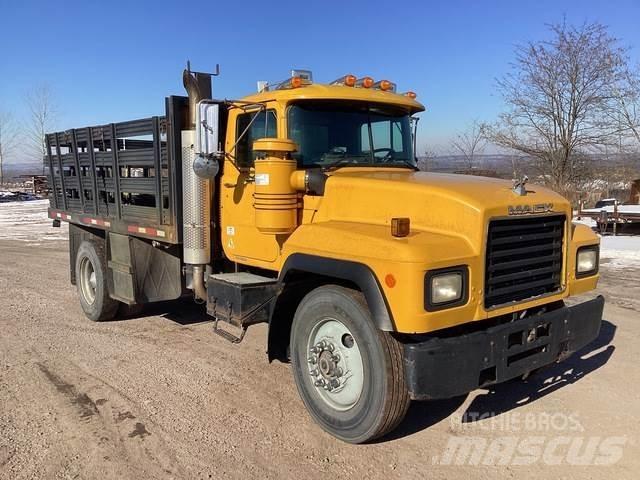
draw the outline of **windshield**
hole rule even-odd
[[[288,114],[288,137],[298,145],[298,150],[293,156],[303,166],[335,167],[348,165],[387,166],[416,166],[413,153],[410,116],[406,110],[390,105],[355,102],[317,100],[297,103],[290,107]]]

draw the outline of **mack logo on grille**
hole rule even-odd
[[[540,203],[542,204],[528,205],[508,205],[508,215],[518,215],[535,214],[551,212],[553,209],[553,203]]]

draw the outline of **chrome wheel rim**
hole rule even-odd
[[[327,405],[336,410],[345,411],[353,407],[358,401],[362,393],[364,382],[364,371],[361,353],[356,341],[349,329],[339,320],[332,318],[326,318],[315,325],[311,332],[307,343],[308,363],[309,373],[311,382],[319,396]]]
[[[88,304],[92,304],[95,302],[97,283],[96,275],[94,267],[91,261],[88,257],[83,257],[80,264],[80,284],[83,297]]]

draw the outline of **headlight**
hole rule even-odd
[[[599,248],[596,244],[595,246],[589,246],[580,248],[577,253],[576,264],[576,278],[592,275],[598,272]]]
[[[425,287],[425,306],[426,310],[431,311],[461,305],[467,302],[467,285],[468,271],[467,267],[456,267],[439,270],[429,271],[426,276]]]

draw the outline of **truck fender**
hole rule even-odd
[[[338,281],[349,282],[357,286],[362,292],[371,312],[372,320],[378,328],[384,331],[395,331],[393,320],[383,292],[373,271],[364,264],[356,262],[329,258],[306,254],[293,254],[287,258],[279,276],[280,295],[272,305],[269,320],[268,343],[268,351],[269,361],[276,359],[287,362],[288,358],[288,348],[291,325],[297,306],[305,295],[314,288],[334,279]],[[295,287],[287,288],[287,284],[300,283],[300,279],[305,286],[301,288]],[[304,282],[306,276],[310,282]]]
[[[286,283],[287,274],[291,272],[307,273],[352,282],[361,290],[366,300],[374,322],[378,328],[384,331],[395,331],[392,315],[388,306],[383,292],[374,273],[367,265],[356,262],[297,253],[289,256],[285,262],[279,276],[280,283]]]

